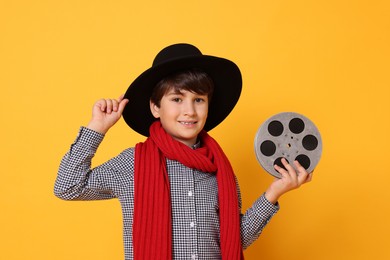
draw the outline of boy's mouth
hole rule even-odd
[[[189,122],[185,121],[179,121],[180,124],[187,125],[191,125],[196,124],[196,121]]]

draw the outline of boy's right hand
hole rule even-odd
[[[87,128],[91,129],[97,132],[104,134],[119,120],[125,107],[129,100],[122,97],[125,95],[121,95],[118,99],[103,99],[99,100],[94,104],[92,112],[92,118],[87,126]]]

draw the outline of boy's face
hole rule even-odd
[[[175,139],[189,146],[196,144],[198,134],[200,133],[204,126],[208,115],[208,96],[194,93],[184,90],[177,92],[173,89],[170,89],[162,98],[159,107],[152,102],[150,104],[151,111],[155,118],[160,118],[161,123],[166,132],[172,136]]]

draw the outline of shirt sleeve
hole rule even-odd
[[[129,167],[126,167],[126,164],[129,151],[125,151],[121,154],[105,163],[91,170],[91,162],[100,144],[104,139],[104,135],[87,128],[81,127],[77,137],[70,149],[64,156],[61,161],[54,187],[54,194],[58,197],[65,200],[98,200],[115,198],[120,196],[122,179],[130,176],[124,176],[124,168],[128,170],[127,173],[131,172],[132,161],[128,163]]]
[[[260,198],[256,200],[252,207],[247,210],[245,214],[241,218],[241,231],[243,248],[245,249],[251,245],[260,235],[262,231],[274,215],[278,212],[279,208],[279,204],[273,204],[267,200],[263,194]]]
[[[278,211],[280,207],[278,203],[276,205],[272,203],[267,200],[264,194],[262,194],[245,213],[241,215],[241,233],[242,245],[244,249],[250,246],[253,242],[257,240],[260,235],[265,227],[271,219]],[[240,213],[241,211],[242,203],[241,194],[237,179],[236,180],[239,203]]]

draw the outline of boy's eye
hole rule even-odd
[[[196,102],[198,103],[203,102],[206,100],[202,98],[196,98],[195,101]]]
[[[172,101],[175,102],[179,102],[182,100],[180,98],[176,97],[177,98],[172,98]]]

